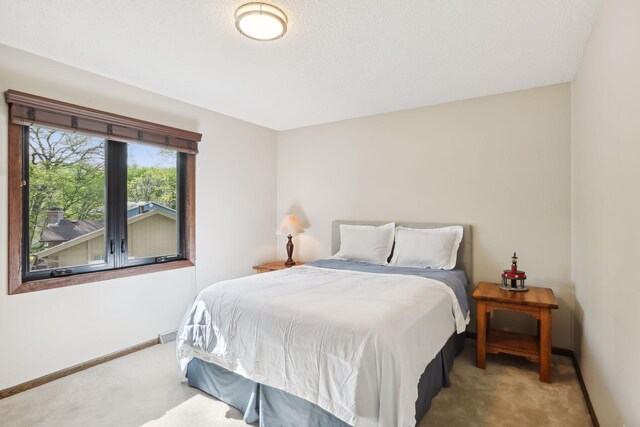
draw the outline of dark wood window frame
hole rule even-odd
[[[107,280],[142,274],[195,266],[195,173],[197,144],[201,139],[201,134],[92,109],[8,89],[5,93],[5,101],[9,104],[8,145],[8,270],[9,295]],[[119,142],[144,144],[174,150],[180,153],[179,167],[182,177],[179,184],[183,199],[182,208],[181,233],[182,259],[173,261],[83,273],[69,276],[24,280],[23,233],[23,188],[26,184],[23,174],[25,129],[34,124],[48,127],[82,132]]]

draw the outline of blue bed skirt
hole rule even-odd
[[[194,358],[189,364],[187,370],[188,384],[205,392],[243,412],[245,422],[250,423],[259,422],[260,427],[291,426],[326,427],[345,427],[349,425],[312,403],[281,390],[254,382],[217,365]],[[450,386],[449,375],[455,358],[464,348],[464,333],[452,335],[438,354],[427,366],[418,383],[418,398],[416,402],[416,425],[430,408],[432,400],[442,387]]]

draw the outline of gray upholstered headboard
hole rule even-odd
[[[462,269],[466,273],[469,283],[473,283],[472,278],[472,248],[471,244],[472,240],[471,225],[467,224],[442,224],[424,223],[402,222],[395,222],[396,226],[400,226],[412,228],[419,228],[423,229],[444,227],[454,225],[459,225],[463,227],[463,238],[458,251],[456,268]],[[339,227],[341,224],[362,225],[372,225],[377,226],[385,224],[392,221],[351,221],[337,220],[332,222],[332,254],[337,253],[340,247],[340,234]]]

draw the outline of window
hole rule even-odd
[[[24,252],[23,275],[25,279],[41,278],[110,267],[106,262],[105,252],[105,160],[106,140],[88,135],[33,126],[23,128],[23,159],[24,167],[23,204],[23,226]]]
[[[24,245],[23,280],[31,280],[69,275],[136,265],[142,265],[184,259],[178,216],[182,208],[181,175],[178,170],[183,154],[171,150],[142,145],[112,141],[82,133],[36,126],[23,126],[23,162],[26,166],[23,190],[23,229]]]
[[[181,155],[173,151],[144,146],[129,145],[128,149],[127,174],[127,221],[128,263],[144,263],[159,257],[169,258],[181,256],[180,240],[180,229],[177,219],[177,215],[182,203],[180,199],[180,175],[177,168]]]
[[[9,241],[10,293],[25,292],[194,265],[194,179],[195,155],[201,135],[193,133],[16,92],[8,91],[5,95],[10,106],[9,161]]]

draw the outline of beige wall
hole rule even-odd
[[[573,122],[572,162],[573,168],[573,273],[576,295],[576,322],[575,345],[584,379],[601,425],[605,427],[640,426],[640,336],[637,310],[640,299],[640,281],[637,274],[637,261],[640,256],[640,166],[640,3],[636,0],[606,0],[594,29],[572,90]]]
[[[0,45],[0,92],[10,88],[164,124],[200,132],[204,135],[197,161],[196,185],[197,245],[197,267],[20,295],[7,296],[7,202],[7,105],[0,102],[0,163],[0,249],[0,351],[0,389],[155,338],[158,333],[175,330],[196,290],[221,279],[250,274],[252,264],[273,259],[275,255],[274,229],[276,222],[276,135],[274,131],[189,105],[42,58]],[[186,80],[190,71],[184,70]]]
[[[175,218],[158,213],[151,214],[147,213],[145,218],[129,220],[128,231],[128,252],[129,258],[140,258],[164,255],[169,255],[177,253],[177,245],[176,222]],[[81,242],[43,257],[44,260],[53,260],[57,262],[56,266],[75,266],[93,263],[97,256],[104,260],[105,251],[104,234],[100,234],[92,239]]]
[[[104,255],[104,242],[102,246],[101,251],[97,252],[93,240],[103,239],[103,235],[90,241],[84,241],[68,248],[54,253],[48,256],[44,256],[39,258],[46,262],[49,268],[56,267],[61,267],[85,265],[89,263],[89,260],[93,260],[93,257],[89,257],[89,244],[92,248],[92,255],[96,253]]]
[[[554,314],[553,345],[571,347],[573,291],[570,272],[570,85],[564,84],[554,86],[375,116],[282,132],[278,134],[278,218],[289,212],[299,214],[307,231],[296,238],[297,258],[309,260],[330,255],[331,222],[336,219],[470,223],[473,227],[474,280],[498,281],[502,270],[509,267],[511,254],[516,250],[531,283],[553,288],[560,301],[560,309]],[[507,328],[532,330],[533,322],[499,315],[497,321]],[[284,241],[279,241],[279,251],[283,255]]]
[[[178,252],[177,239],[176,222],[175,218],[166,216],[159,213],[156,213],[147,217],[134,222],[130,221],[128,227],[128,253],[129,257],[138,258],[174,254]]]
[[[100,262],[104,262],[105,256],[104,234],[101,234],[91,239],[83,241],[61,250],[54,252],[49,255],[39,256],[50,268],[70,266],[77,266]]]
[[[98,260],[105,260],[105,249],[104,234],[101,235],[92,239],[87,242],[87,263],[95,262],[99,262]]]

